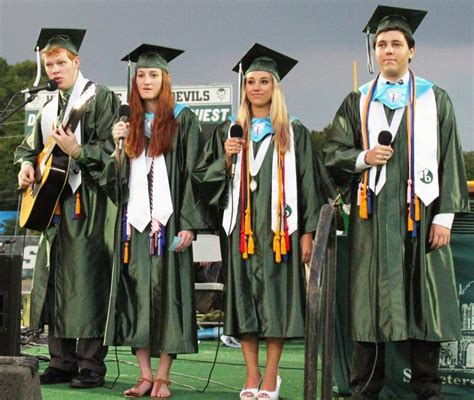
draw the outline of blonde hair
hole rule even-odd
[[[289,118],[285,100],[278,81],[271,73],[271,75],[273,82],[273,87],[270,111],[270,118],[272,126],[275,132],[275,144],[279,150],[284,153],[288,150],[290,144],[289,129]],[[242,87],[242,100],[238,112],[236,122],[242,126],[245,135],[248,134],[252,117],[251,112],[251,104],[247,98],[245,89],[246,79],[245,77]]]

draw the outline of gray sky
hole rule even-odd
[[[359,85],[371,79],[366,70],[365,37],[361,32],[379,1],[365,0],[252,0],[81,0],[0,0],[0,55],[11,64],[28,59],[34,59],[33,49],[41,27],[86,28],[87,32],[80,51],[83,74],[89,78],[109,86],[124,86],[126,76],[126,65],[118,60],[143,42],[185,49],[185,53],[170,64],[173,82],[178,85],[236,83],[236,74],[230,70],[255,41],[275,49],[301,61],[282,82],[290,113],[299,117],[309,129],[321,130],[330,122],[344,97],[353,88],[352,65],[354,59],[359,65]],[[413,0],[409,1],[382,1],[382,4],[429,10],[428,15],[415,34],[417,50],[412,67],[415,73],[433,82],[448,91],[454,104],[462,143],[464,150],[474,150],[474,107],[473,103],[474,81],[474,0]]]

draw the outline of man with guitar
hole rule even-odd
[[[55,79],[60,93],[46,104],[38,115],[35,126],[15,152],[15,163],[22,165],[18,177],[20,187],[24,190],[23,211],[28,193],[33,200],[44,202],[32,214],[53,206],[52,218],[48,219],[42,233],[35,267],[31,297],[31,328],[37,328],[48,324],[48,343],[51,359],[48,367],[40,377],[42,384],[69,382],[71,387],[81,388],[96,387],[103,384],[106,370],[104,360],[107,350],[103,343],[110,280],[116,207],[106,195],[104,188],[114,184],[113,159],[114,142],[110,133],[120,104],[117,96],[106,88],[90,81],[81,75],[78,51],[86,30],[64,29],[42,29],[37,43],[49,79]],[[44,176],[50,177],[58,171],[63,177],[64,183],[45,182]],[[51,165],[60,158],[66,159],[65,171]],[[48,160],[53,159],[52,164],[39,159],[41,154]],[[35,196],[47,192],[48,196]]]

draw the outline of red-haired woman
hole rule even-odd
[[[106,340],[108,344],[133,346],[142,374],[134,387],[123,392],[125,397],[141,397],[145,395],[163,398],[170,397],[170,371],[173,355],[180,353],[197,353],[192,253],[190,246],[194,237],[193,229],[201,228],[189,184],[189,177],[202,145],[202,136],[198,119],[190,109],[174,104],[167,62],[179,55],[182,51],[155,46],[143,45],[128,55],[128,59],[137,63],[132,85],[130,101],[131,113],[128,123],[118,122],[111,131],[117,144],[124,140],[124,150],[128,160],[120,171],[122,176],[128,176],[128,185],[124,185],[122,198],[128,200],[122,213],[121,244],[114,267]],[[160,357],[157,373],[153,379],[151,360],[155,355]]]

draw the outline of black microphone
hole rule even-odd
[[[51,79],[46,82],[45,85],[31,88],[27,88],[19,92],[23,94],[27,93],[31,95],[43,90],[52,91],[56,90],[58,88],[58,84],[55,80]]]
[[[230,128],[230,137],[235,138],[242,138],[243,136],[243,130],[241,126],[236,124]],[[232,180],[234,178],[236,166],[237,159],[237,155],[236,154],[232,154],[232,162],[231,171],[230,175]]]
[[[392,133],[386,130],[384,130],[379,133],[378,138],[378,143],[381,145],[389,146],[391,144],[392,140]],[[379,166],[375,169],[377,169],[376,175],[376,179],[375,181],[377,186],[381,170],[381,166]]]
[[[380,132],[378,136],[378,142],[379,144],[387,146],[391,144],[392,140],[392,136],[391,132],[387,131],[388,130],[384,130]]]
[[[126,123],[131,114],[131,109],[129,105],[127,104],[122,104],[119,109],[119,121],[125,122]],[[124,137],[119,139],[119,144],[118,148],[119,152],[121,152],[123,148]]]

